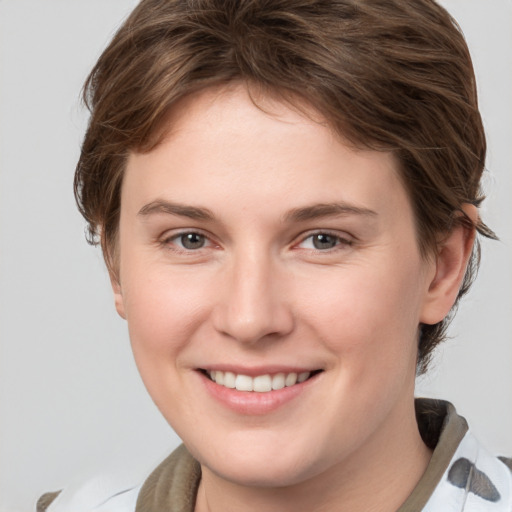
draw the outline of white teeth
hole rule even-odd
[[[273,390],[277,390],[281,389],[285,387],[285,375],[284,373],[281,373],[274,375],[272,379],[272,388]]]
[[[253,391],[253,380],[251,377],[244,375],[237,375],[235,381],[235,386],[238,391]],[[219,383],[217,379],[216,381],[218,383]]]
[[[236,385],[236,376],[234,373],[230,372],[225,372],[224,375],[224,381],[223,385],[228,388],[234,389]]]
[[[285,383],[285,384],[287,387],[291,386],[295,384],[297,380],[297,373],[290,373],[286,376]]]
[[[260,375],[253,378],[249,376],[241,374],[235,374],[231,372],[218,371],[209,371],[208,374],[212,380],[218,384],[231,389],[235,388],[240,391],[268,392],[272,390],[279,390],[305,381],[311,376],[311,372],[302,372],[298,374],[293,372],[287,374],[283,373],[279,373],[272,376],[269,374]]]
[[[297,382],[301,383],[308,379],[310,375],[310,372],[302,372],[298,374],[297,378]]]
[[[253,379],[253,390],[257,392],[267,392],[272,390],[272,379],[270,375],[261,375],[263,376],[258,376]]]

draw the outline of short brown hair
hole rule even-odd
[[[468,49],[458,25],[443,8],[431,0],[142,0],[118,31],[97,62],[85,84],[84,99],[92,114],[75,174],[75,193],[80,211],[88,222],[89,242],[101,243],[109,271],[116,275],[116,244],[120,207],[120,192],[126,160],[129,151],[149,151],[158,141],[159,128],[171,106],[186,95],[209,86],[241,80],[279,94],[286,100],[301,97],[315,107],[338,133],[358,147],[394,152],[400,163],[400,173],[414,209],[419,247],[425,257],[435,253],[440,234],[448,232],[456,222],[474,227],[460,207],[465,203],[481,203],[480,180],[484,168],[486,141],[478,107],[474,74]],[[422,326],[419,345],[418,373],[425,372],[432,350],[445,336],[448,318],[437,324]],[[477,242],[457,300],[468,290],[478,266],[479,250]],[[480,220],[475,227],[482,235],[496,237]]]

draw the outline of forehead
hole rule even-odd
[[[263,216],[262,204],[275,204],[285,210],[313,204],[346,202],[367,209],[390,209],[390,205],[402,210],[402,214],[410,213],[407,198],[397,171],[398,164],[392,153],[354,149],[332,130],[326,120],[305,101],[291,105],[274,95],[252,94],[242,85],[207,89],[184,98],[175,105],[167,118],[161,142],[152,150],[146,153],[132,153],[129,158],[123,188],[124,203],[129,195],[135,194],[139,207],[157,199],[168,199],[194,205],[198,203],[215,203],[227,211],[231,205],[233,210],[249,212]]]

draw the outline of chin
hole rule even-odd
[[[225,462],[221,464],[207,465],[208,469],[223,479],[242,486],[268,488],[288,487],[302,482],[315,475],[294,463],[287,463],[283,461],[278,461],[274,458],[262,463],[259,460],[253,463],[250,461],[235,461]]]
[[[238,485],[254,487],[287,487],[300,483],[322,472],[325,467],[320,467],[320,463],[315,461],[322,461],[322,466],[326,465],[326,456],[320,456],[314,457],[309,445],[302,443],[300,447],[288,442],[283,448],[283,442],[277,443],[265,443],[261,440],[243,444],[232,443],[223,449],[220,456],[210,450],[197,452],[193,448],[189,448],[193,456],[204,466],[217,476]]]

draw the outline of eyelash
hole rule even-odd
[[[208,235],[198,230],[188,230],[179,232],[166,237],[161,241],[161,245],[174,251],[180,253],[189,254],[194,253],[206,248],[215,247],[216,244],[212,241]],[[319,253],[330,253],[338,250],[342,250],[353,245],[354,241],[347,237],[344,237],[337,233],[327,230],[316,230],[318,231],[308,233],[306,236],[302,236],[298,242],[293,244],[294,249],[310,239],[312,240],[311,245],[314,245],[314,236],[324,236],[333,238],[336,242],[334,246],[321,249],[313,247],[303,248],[304,250],[313,251]],[[195,235],[203,238],[205,244],[195,249],[183,247],[183,243],[176,245],[177,241],[188,235]]]

